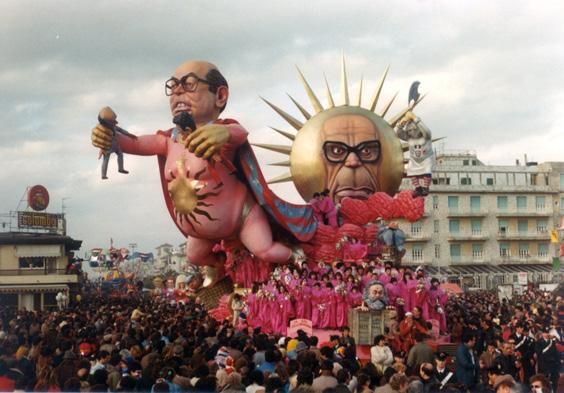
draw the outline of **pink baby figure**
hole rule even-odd
[[[206,284],[210,285],[219,278],[216,273],[221,264],[212,251],[213,245],[222,239],[237,238],[255,256],[269,263],[285,263],[292,257],[292,251],[286,245],[273,241],[272,234],[263,206],[267,208],[270,214],[299,240],[308,240],[316,230],[311,207],[292,205],[280,200],[267,188],[253,153],[247,141],[247,131],[234,120],[217,120],[227,104],[229,93],[227,82],[214,64],[201,61],[189,61],[180,66],[165,84],[166,94],[169,98],[171,113],[176,119],[184,113],[189,114],[193,120],[195,130],[189,127],[179,126],[164,132],[132,138],[117,135],[119,146],[124,153],[147,156],[155,154],[158,158],[164,196],[169,212],[178,228],[187,238],[186,250],[188,261],[201,266],[209,266]],[[111,145],[111,130],[99,124],[92,131],[92,142],[95,147],[106,149]],[[239,164],[240,170],[247,183],[241,180],[236,174],[235,162]],[[284,215],[288,208],[292,210],[291,218],[286,219]]]

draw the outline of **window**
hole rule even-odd
[[[448,196],[448,205],[449,211],[458,211],[458,200],[459,200],[458,196]]]
[[[446,178],[440,178],[438,179],[438,183],[434,183],[434,184],[443,185],[450,185],[450,178],[448,177]]]
[[[547,233],[548,230],[547,225],[548,227],[548,223],[546,219],[538,219],[537,222],[536,227],[537,225],[537,232],[542,234]]]
[[[472,259],[475,260],[482,260],[483,258],[483,248],[482,244],[472,244]]]
[[[528,220],[524,219],[519,219],[517,224],[518,228],[518,233],[521,235],[526,235],[528,231]]]
[[[440,246],[439,244],[435,244],[434,248],[435,258],[439,259],[440,257]]]
[[[45,267],[45,258],[43,257],[21,257],[23,258],[19,258],[19,268],[22,269],[44,269]]]
[[[520,243],[519,246],[519,258],[521,259],[525,259],[529,258],[529,244],[527,243]]]
[[[482,227],[482,221],[478,219],[475,219],[471,220],[471,229],[472,235],[481,235]]]
[[[453,261],[457,261],[460,260],[460,253],[461,249],[460,244],[450,244],[450,254],[451,258]]]
[[[564,214],[564,197],[561,197],[560,200],[560,214]]]
[[[469,164],[469,160],[465,159],[467,160],[463,160],[463,166],[468,166]]]
[[[470,177],[463,177],[460,179],[461,183],[459,184],[464,185],[470,185],[472,184],[471,179]]]
[[[517,196],[516,199],[517,206],[517,210],[520,211],[526,210],[527,206],[527,197],[525,196]]]
[[[422,223],[420,222],[413,222],[415,223],[411,223],[411,235],[416,237],[420,237],[422,234]]]
[[[481,208],[481,200],[480,196],[470,196],[470,203],[471,211],[474,212],[479,212]]]
[[[509,245],[506,243],[500,243],[499,247],[500,253],[500,257],[504,258],[503,259],[511,257],[510,256]]]
[[[539,211],[544,211],[546,207],[545,204],[546,200],[545,196],[536,196],[535,199],[536,210]]]
[[[538,256],[541,257],[548,257],[548,255],[549,245],[546,243],[540,243],[538,246]]]
[[[560,174],[560,190],[563,191],[564,191],[564,174]]]
[[[452,234],[458,234],[459,232],[460,227],[459,220],[457,219],[453,220],[449,220],[449,232]]]
[[[498,196],[497,199],[497,207],[500,212],[504,212],[507,211],[508,204],[508,200],[507,196]]]
[[[437,195],[434,195],[432,198],[433,209],[436,210],[439,208],[439,199]]]
[[[494,185],[494,179],[492,178],[486,178],[486,185]]]
[[[499,219],[498,229],[499,227],[499,233],[501,236],[505,236],[507,234],[508,230],[508,224],[507,220],[505,220],[501,219],[500,221]]]
[[[422,247],[418,245],[414,245],[412,249],[412,256],[414,261],[419,261],[423,260],[423,251]]]
[[[477,166],[477,160],[472,160],[472,166]]]
[[[439,220],[434,220],[433,224],[434,226],[434,233],[439,233],[439,229],[440,223],[439,225]]]

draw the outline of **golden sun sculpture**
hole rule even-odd
[[[306,121],[302,122],[262,97],[260,98],[275,111],[296,130],[296,134],[271,127],[275,131],[292,141],[291,145],[256,144],[252,145],[290,156],[289,160],[270,164],[274,166],[290,167],[290,171],[274,178],[269,180],[269,184],[293,181],[298,191],[304,200],[309,200],[315,192],[321,191],[327,188],[326,167],[322,150],[322,139],[320,134],[324,124],[327,120],[337,116],[350,115],[362,116],[370,120],[378,133],[381,146],[381,158],[378,171],[378,190],[393,195],[397,192],[404,173],[404,163],[403,152],[407,150],[394,132],[395,125],[422,100],[424,96],[401,111],[386,121],[385,117],[398,93],[387,102],[379,113],[375,112],[383,85],[388,72],[388,67],[384,72],[370,101],[369,105],[362,107],[362,97],[363,81],[361,77],[359,92],[355,104],[350,104],[345,61],[343,56],[341,71],[341,83],[340,102],[336,106],[326,78],[325,82],[328,107],[324,108],[308,83],[300,69],[296,67],[300,78],[315,113],[311,114],[292,97],[288,95],[290,99],[302,114]]]

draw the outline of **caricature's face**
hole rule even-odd
[[[371,301],[380,300],[378,299],[383,299],[384,295],[384,288],[382,285],[378,284],[373,284],[369,289],[369,297]]]
[[[368,118],[358,115],[339,115],[326,120],[321,131],[321,140],[323,148],[324,162],[326,169],[326,181],[327,187],[330,191],[330,196],[338,203],[343,197],[351,197],[359,199],[365,199],[379,189],[378,182],[378,173],[381,160],[381,152],[379,132]]]
[[[218,88],[216,94],[210,91],[206,78],[208,71],[215,68],[213,64],[200,61],[189,61],[177,68],[172,78],[167,83],[172,87],[169,91],[169,102],[172,115],[175,116],[182,112],[187,112],[193,117],[195,122],[198,127],[216,119],[219,115],[221,108],[226,104],[228,96],[228,89],[224,86]]]

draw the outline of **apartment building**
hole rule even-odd
[[[0,304],[31,310],[40,310],[56,308],[56,296],[58,292],[64,293],[70,298],[78,293],[81,277],[72,273],[67,269],[72,252],[80,248],[82,241],[73,239],[64,235],[53,233],[0,232]]]
[[[418,222],[410,223],[404,221],[399,224],[407,235],[407,251],[402,263],[415,265],[426,264],[433,272],[442,270],[447,273],[512,272],[543,272],[552,270],[552,258],[557,255],[557,244],[551,243],[551,230],[559,228],[564,211],[564,162],[549,162],[540,164],[532,162],[517,162],[511,166],[484,165],[473,151],[444,151],[437,154],[430,193],[425,202],[425,217]],[[406,178],[401,188],[409,188],[409,182]]]

